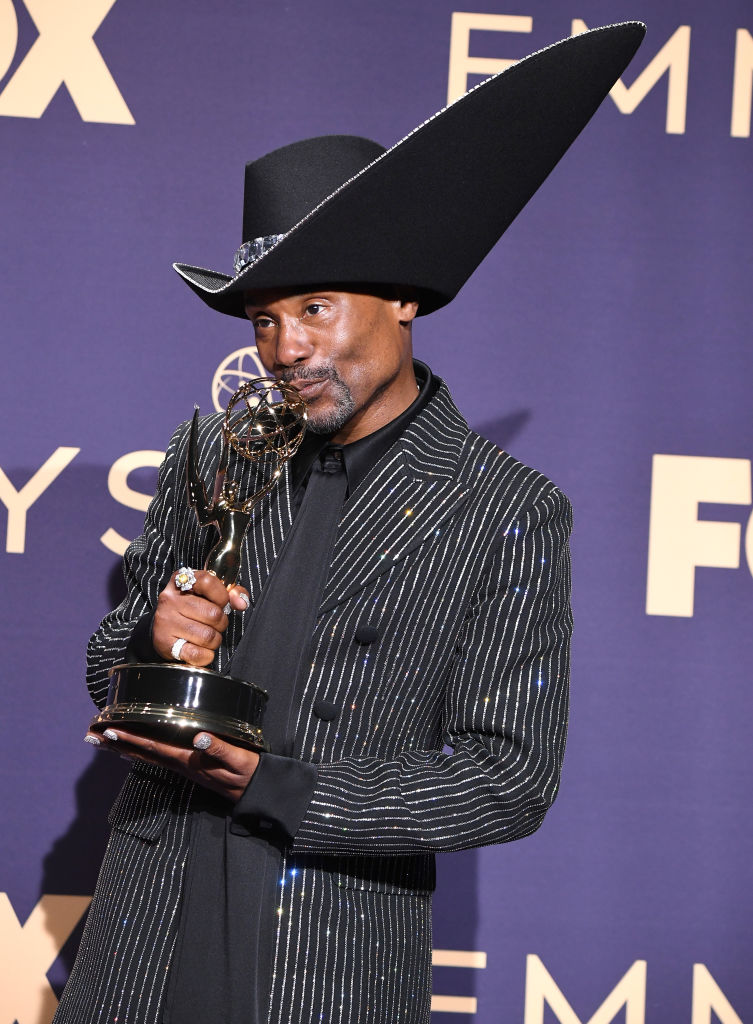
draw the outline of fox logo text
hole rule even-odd
[[[83,121],[134,125],[134,119],[93,37],[117,0],[22,0],[39,34],[0,93],[0,115],[15,117],[40,118],[62,85],[66,87]],[[12,0],[0,0],[0,80],[9,70],[15,57],[18,41],[18,19]]]

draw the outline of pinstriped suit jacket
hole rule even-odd
[[[312,1022],[375,1024],[428,1021],[433,853],[516,839],[535,831],[556,794],[566,733],[570,631],[569,502],[551,482],[469,430],[444,385],[347,501],[311,645],[311,665],[301,703],[295,710],[295,756],[318,765],[318,781],[308,810],[285,856],[277,906],[260,910],[277,916],[274,976],[269,1019],[274,1024]],[[164,770],[136,764],[111,812],[112,833],[78,958],[56,1019],[60,1024],[113,1020],[150,1024],[160,1020],[189,842],[187,820],[193,786]],[[171,439],[144,531],[125,555],[128,596],[103,622],[90,643],[89,687],[97,705],[105,702],[108,667],[122,659],[135,621],[154,604],[178,564],[201,565],[213,538],[199,529],[184,497],[184,467],[188,430],[184,423]],[[245,545],[241,580],[256,601],[292,518],[287,471],[277,491],[257,508]],[[200,461],[204,479],[211,479],[218,458],[219,415],[201,420]],[[214,667],[226,667],[242,631],[241,615],[229,625]],[[356,628],[366,623],[379,627],[380,640],[367,647],[354,642]],[[241,494],[255,487],[251,467],[240,461],[229,470],[241,483]],[[341,709],[334,722],[317,718],[312,705],[323,698]]]

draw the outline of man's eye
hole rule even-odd
[[[271,319],[266,317],[258,317],[254,319],[253,323],[255,330],[261,330],[268,329],[272,324]]]
[[[315,315],[319,312],[324,308],[322,304],[314,302],[307,305],[305,311],[309,315]]]

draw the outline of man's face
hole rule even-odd
[[[259,357],[269,373],[294,385],[308,405],[309,426],[315,433],[331,435],[340,443],[348,443],[372,432],[398,416],[417,396],[412,364],[410,326],[418,304],[354,291],[318,290],[293,293],[289,290],[246,293],[246,313],[253,325]]]

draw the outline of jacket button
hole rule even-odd
[[[379,630],[374,626],[366,624],[362,624],[357,629],[355,635],[356,641],[361,644],[371,644],[379,638]]]
[[[339,709],[335,704],[325,700],[319,700],[314,703],[313,708],[314,713],[321,719],[325,721],[331,721],[338,717]]]

